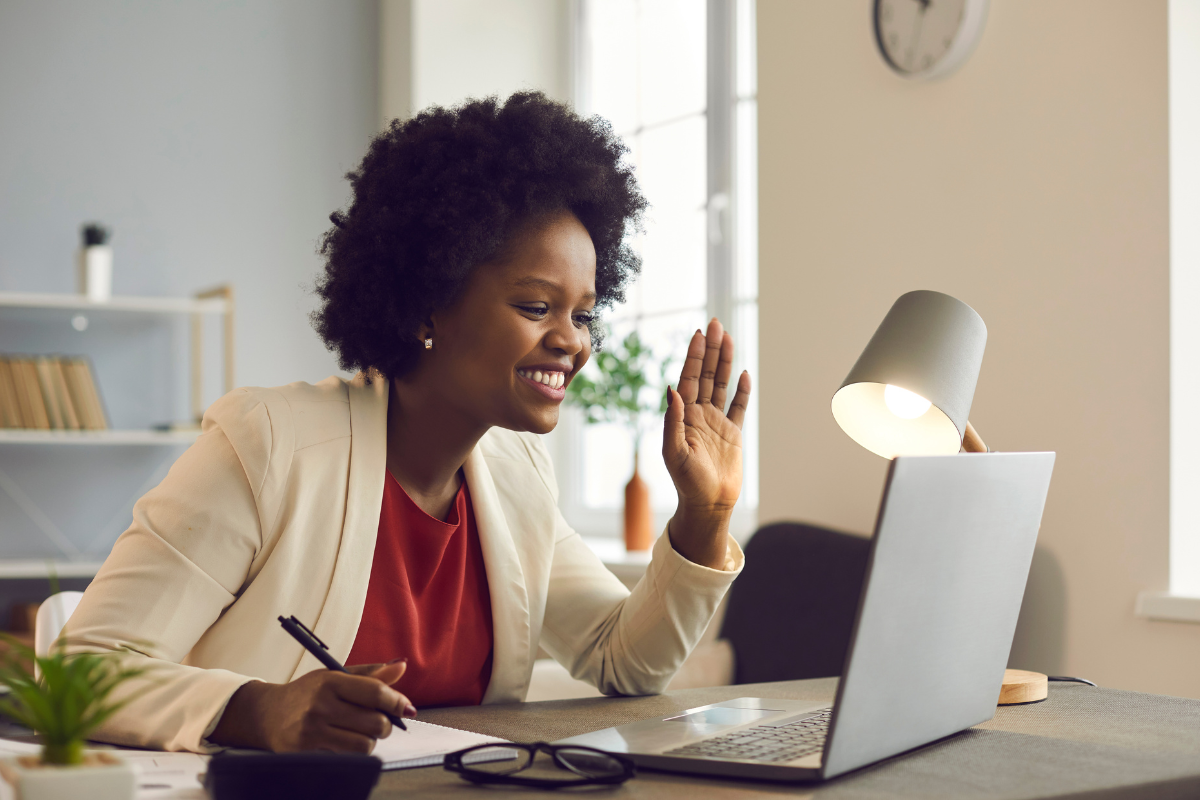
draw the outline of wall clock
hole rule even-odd
[[[931,79],[948,75],[964,63],[973,51],[981,36],[987,15],[988,0],[874,0],[874,27],[877,44],[885,61],[897,74],[912,79]]]

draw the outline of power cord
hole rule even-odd
[[[1074,682],[1088,685],[1094,687],[1098,686],[1089,680],[1077,677],[1059,676],[1047,676],[1047,681],[1058,682]]]

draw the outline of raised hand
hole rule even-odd
[[[698,330],[692,338],[679,380],[678,391],[668,388],[669,403],[664,422],[663,457],[677,491],[678,507],[669,527],[672,546],[692,562],[719,569],[724,567],[729,518],[740,493],[742,481],[742,427],[751,388],[749,373],[743,372],[739,377],[735,393],[726,414],[725,404],[732,367],[734,347],[732,338],[715,318],[709,324],[706,336]]]

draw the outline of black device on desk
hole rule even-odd
[[[328,651],[328,647],[309,629],[293,615],[288,618],[277,617],[283,628],[328,669],[344,673],[348,671]],[[386,712],[381,712],[396,726],[403,730],[407,731],[407,726],[401,717]]]
[[[204,782],[205,789],[213,800],[322,800],[337,798],[341,800],[366,800],[378,780],[382,765],[380,759],[367,755],[311,752],[276,754],[272,753],[218,754],[210,760]]]

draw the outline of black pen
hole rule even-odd
[[[309,629],[293,615],[287,619],[280,615],[278,618],[284,630],[300,643],[303,647],[321,662],[327,669],[344,673],[348,671],[328,651],[328,647]],[[395,725],[401,729],[407,731],[406,725],[402,718],[384,711],[385,716]]]

